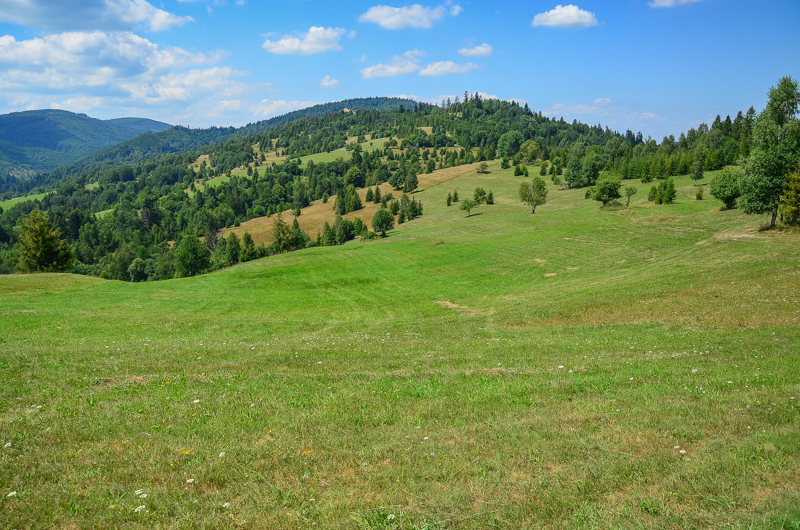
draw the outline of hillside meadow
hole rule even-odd
[[[506,528],[800,528],[800,234],[757,231],[762,218],[721,210],[717,200],[697,201],[689,177],[677,178],[678,203],[659,207],[646,201],[650,184],[626,181],[639,189],[629,208],[602,210],[580,190],[549,189],[549,201],[534,214],[516,196],[522,178],[494,163],[486,175],[471,169],[418,191],[425,215],[391,231],[385,239],[309,249],[250,262],[199,277],[137,284],[66,275],[15,275],[0,277],[0,518],[3,528],[284,528],[461,529]],[[475,208],[470,217],[444,200],[454,190],[467,199],[478,185],[493,192],[497,204]]]

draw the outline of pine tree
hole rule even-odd
[[[29,215],[23,215],[20,224],[19,246],[20,258],[20,268],[25,271],[34,272],[63,272],[71,265],[73,259],[72,252],[72,247],[60,238],[60,230],[51,228],[47,212],[41,212],[37,206]]]

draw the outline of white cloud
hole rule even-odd
[[[253,106],[253,111],[255,115],[261,118],[267,118],[284,114],[296,110],[313,106],[318,104],[318,102],[309,101],[305,102],[299,101],[293,101],[275,100],[264,99],[260,103]]]
[[[419,72],[419,76],[435,76],[460,73],[465,73],[473,69],[479,68],[482,66],[471,63],[459,64],[452,61],[439,61],[428,65]]]
[[[4,112],[34,108],[58,108],[109,117],[139,115],[173,123],[187,123],[174,118],[195,120],[195,125],[221,125],[220,120],[236,119],[245,123],[252,120],[250,104],[241,96],[275,90],[270,83],[248,83],[243,80],[249,74],[230,67],[216,65],[225,55],[218,53],[197,53],[174,47],[164,47],[129,32],[96,33],[71,32],[20,41],[9,35],[0,37],[0,105]]]
[[[595,105],[606,105],[612,103],[612,100],[608,98],[598,98],[594,100]]]
[[[194,20],[189,16],[179,16],[155,7],[146,0],[5,0],[0,3],[0,22],[5,22],[52,31],[99,30],[112,31],[125,31],[145,27],[153,31],[162,31]]]
[[[299,37],[287,35],[277,41],[266,40],[261,47],[274,54],[295,54],[306,55],[319,53],[329,51],[337,51],[343,49],[338,40],[347,32],[342,28],[332,28],[316,27],[312,26],[308,33],[303,34]]]
[[[698,2],[703,0],[653,0],[647,3],[653,8],[675,7],[681,5],[689,4]]]
[[[581,9],[575,5],[570,4],[568,5],[558,5],[552,10],[537,14],[533,19],[532,26],[541,26],[563,28],[580,28],[594,26],[598,24],[595,14],[591,12]]]
[[[420,69],[419,58],[425,55],[425,52],[418,50],[411,50],[406,52],[401,56],[396,56],[385,63],[380,63],[370,67],[361,70],[362,78],[367,79],[382,77],[391,77],[411,73]]]
[[[458,4],[450,6],[441,5],[434,8],[415,4],[410,6],[398,7],[379,5],[372,7],[358,18],[360,22],[370,22],[378,24],[386,29],[395,30],[404,29],[409,27],[419,29],[429,29],[438,21],[448,14],[455,17],[459,15],[463,10]]]
[[[333,79],[328,75],[326,75],[320,82],[320,86],[324,88],[333,88],[338,86],[339,85],[339,81],[335,79]]]
[[[493,47],[485,43],[481,44],[481,45],[470,48],[462,48],[458,50],[458,53],[463,56],[492,56],[493,52]]]

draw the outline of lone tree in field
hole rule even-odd
[[[699,180],[702,180],[704,177],[705,163],[705,153],[701,150],[699,150],[696,159],[692,167],[692,178],[694,181],[694,185],[697,186]]]
[[[472,199],[466,199],[461,202],[460,209],[467,212],[467,217],[471,217],[471,210],[477,207],[478,203]]]
[[[544,180],[538,177],[534,177],[530,182],[524,182],[520,185],[519,192],[519,196],[521,201],[529,205],[532,209],[532,214],[535,214],[536,207],[546,203],[548,191]]]
[[[488,164],[485,162],[481,162],[479,165],[477,172],[482,174],[489,173],[488,168]]]
[[[373,231],[381,234],[382,238],[386,236],[386,232],[394,227],[394,217],[387,209],[378,209],[374,215],[372,221]]]
[[[630,202],[632,197],[637,194],[637,188],[633,187],[626,187],[625,190],[625,194],[627,201],[627,202],[626,206],[630,206]]]
[[[612,177],[607,177],[599,180],[595,186],[594,199],[602,203],[603,207],[607,206],[612,201],[621,197],[620,191],[621,187],[621,182],[619,179]]]
[[[752,147],[750,156],[745,166],[745,173],[740,182],[740,192],[739,205],[747,214],[756,214],[771,213],[771,227],[775,227],[779,207],[787,178],[800,159],[800,120],[796,120],[800,98],[800,92],[797,81],[788,76],[780,79],[778,85],[770,89],[767,106],[755,121],[752,134]]]
[[[72,247],[60,238],[60,231],[56,229],[51,229],[47,212],[41,212],[37,206],[29,215],[23,215],[20,224],[19,247],[20,257],[20,267],[23,271],[34,272],[61,272],[67,269],[72,262]]]

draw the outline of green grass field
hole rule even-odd
[[[657,207],[646,201],[648,185],[625,182],[640,189],[630,209],[602,210],[580,190],[550,190],[549,202],[532,215],[515,197],[520,178],[494,164],[489,175],[470,174],[418,193],[426,213],[381,240],[306,250],[256,261],[197,278],[137,284],[66,275],[13,275],[0,279],[0,528],[353,528],[394,529],[573,528],[800,528],[800,235],[756,230],[762,219],[720,209],[716,200],[695,201],[690,180],[678,179],[678,204]],[[449,190],[468,198],[477,185],[493,191],[498,204],[476,208],[471,217],[444,202]]]
[[[40,200],[44,198],[48,193],[41,193],[39,194],[35,194],[22,197],[19,197],[4,201],[0,201],[0,208],[6,210],[17,204],[29,201]]]

